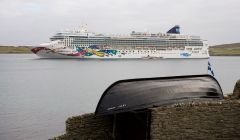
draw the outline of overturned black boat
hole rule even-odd
[[[210,100],[223,99],[223,93],[221,88],[219,84],[215,78],[209,75],[191,75],[189,76],[162,77],[154,78],[133,79],[123,80],[117,81],[107,88],[100,99],[95,112],[96,115],[107,115],[116,113],[132,111],[144,109],[162,105],[170,104],[175,103],[186,100],[193,99],[201,99]]]

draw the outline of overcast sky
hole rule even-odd
[[[198,35],[207,40],[210,45],[216,44],[240,42],[240,0],[0,0],[0,45],[37,45],[41,43],[49,41],[49,37],[60,30],[76,28],[82,24],[88,24],[88,29],[91,31],[101,33],[124,34],[128,34],[133,31],[165,32],[174,25],[180,25],[182,34]]]

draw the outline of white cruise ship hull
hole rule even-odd
[[[32,51],[34,53],[41,58],[45,58],[66,59],[157,59],[176,58],[180,58],[184,59],[189,58],[195,58],[200,59],[200,58],[204,59],[205,58],[209,58],[209,56],[208,51],[204,51],[196,53],[188,52],[190,51],[181,50],[161,51],[138,51],[134,50],[134,51],[123,52],[120,50],[116,50],[116,53],[112,54],[112,53],[103,52],[99,52],[95,51],[90,53],[91,52],[83,53],[74,51],[72,52],[66,52],[64,53],[55,51],[48,48],[42,47],[35,47],[37,48],[33,48]]]

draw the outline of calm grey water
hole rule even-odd
[[[94,112],[95,108],[100,97],[103,92],[109,85],[118,80],[123,79],[167,76],[178,75],[207,74],[207,60],[187,59],[144,60],[66,60],[38,59],[36,55],[28,54],[1,54],[0,57],[0,140],[26,140],[30,139],[39,140],[46,139],[65,133],[65,121],[68,117],[85,113]],[[231,93],[236,80],[240,78],[240,57],[212,57],[211,62],[217,78],[222,86],[224,93]]]

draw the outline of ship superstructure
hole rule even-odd
[[[123,35],[119,36],[113,35],[95,34],[97,33],[88,32],[83,26],[81,29],[61,32],[56,33],[53,37],[50,38],[51,42],[42,44],[40,46],[31,50],[39,56],[45,58],[109,58],[107,59],[116,58],[209,58],[208,49],[208,43],[197,36],[192,36],[180,34],[180,26],[175,26],[166,33],[160,33],[138,32],[132,31],[131,35]]]

